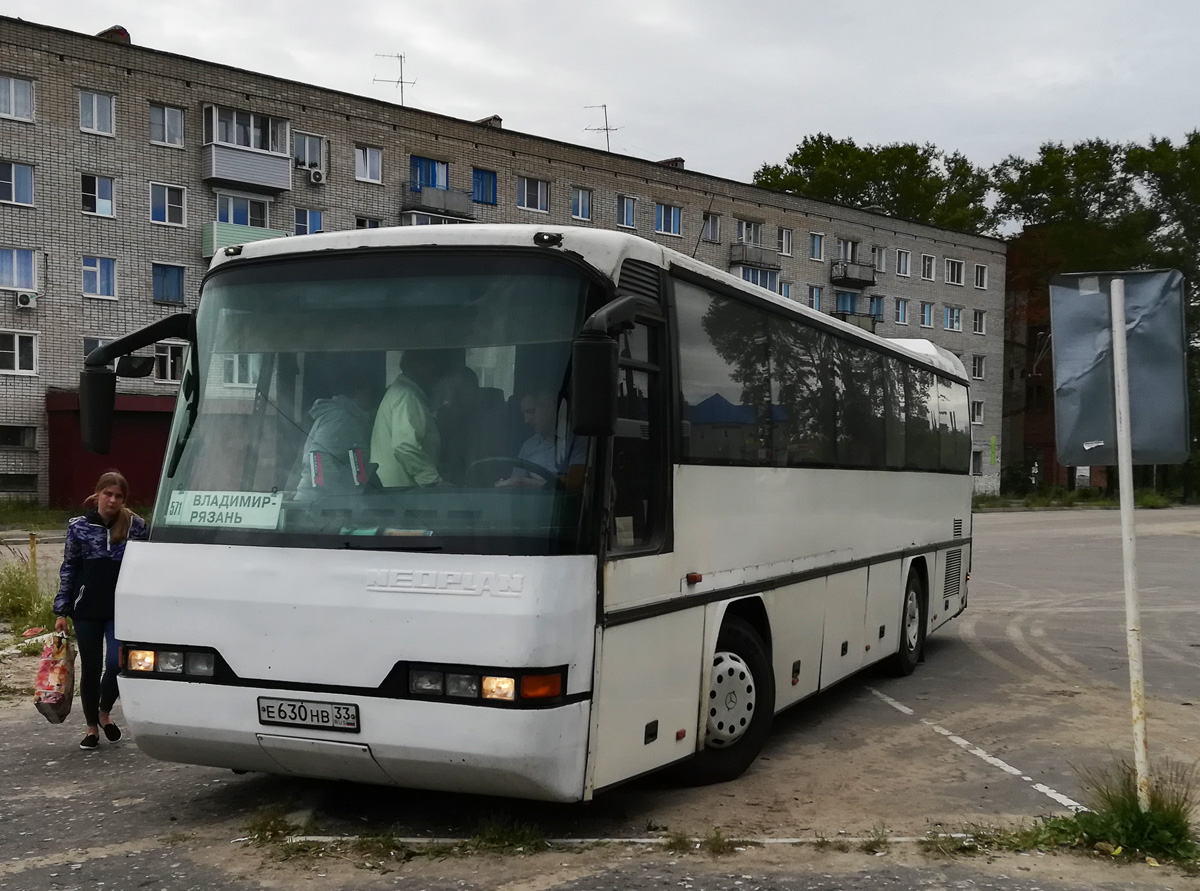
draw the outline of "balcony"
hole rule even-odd
[[[757,244],[743,243],[735,243],[731,245],[730,266],[752,266],[760,268],[777,270],[781,268],[778,251]]]
[[[294,163],[292,157],[223,143],[212,143],[202,146],[202,178],[278,191],[292,189],[292,172]]]
[[[286,231],[229,223],[211,222],[205,224],[202,229],[202,257],[211,258],[218,251],[228,246],[248,243],[261,240],[283,237],[292,234]]]
[[[831,283],[836,286],[859,288],[874,286],[876,282],[876,271],[873,265],[860,263],[840,259],[831,263]]]
[[[881,317],[874,315],[854,312],[834,311],[829,314],[834,317],[873,333],[875,332],[877,322],[881,321]]]
[[[413,211],[471,219],[474,217],[472,205],[472,196],[470,192],[438,188],[426,185],[422,188],[412,189],[406,182],[401,199],[401,212]]]

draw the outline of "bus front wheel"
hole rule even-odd
[[[899,649],[891,658],[888,664],[891,673],[897,676],[906,676],[912,674],[920,660],[923,651],[927,621],[927,607],[924,589],[919,574],[915,571],[911,571],[906,584],[900,624],[900,642]]]
[[[756,758],[766,741],[773,717],[775,696],[773,672],[766,647],[757,631],[746,620],[730,615],[725,619],[717,641],[704,706],[707,710],[705,748],[682,766],[682,777],[691,784],[700,785],[729,781],[741,775]]]

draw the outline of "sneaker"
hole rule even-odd
[[[97,734],[88,733],[79,743],[79,748],[86,750],[92,750],[98,747],[99,738]]]
[[[107,740],[111,742],[115,742],[121,739],[122,733],[118,725],[112,722],[108,724],[102,725],[101,728]]]

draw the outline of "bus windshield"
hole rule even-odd
[[[331,252],[217,267],[206,281],[197,320],[198,344],[183,383],[170,437],[164,478],[156,504],[154,537],[168,541],[521,555],[579,553],[588,548],[591,441],[569,432],[568,375],[572,340],[582,321],[590,293],[598,300],[601,288],[582,268],[563,258],[532,253],[469,253],[424,250]]]

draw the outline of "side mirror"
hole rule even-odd
[[[137,378],[147,377],[154,371],[155,363],[155,357],[143,356],[124,355],[117,360],[115,374],[120,377]]]
[[[574,341],[572,349],[571,396],[572,428],[575,435],[609,437],[615,432],[617,415],[618,342],[607,334],[585,331]]]
[[[85,449],[97,454],[108,454],[110,450],[116,387],[116,372],[103,367],[87,367],[81,372],[79,389],[81,438]]]

